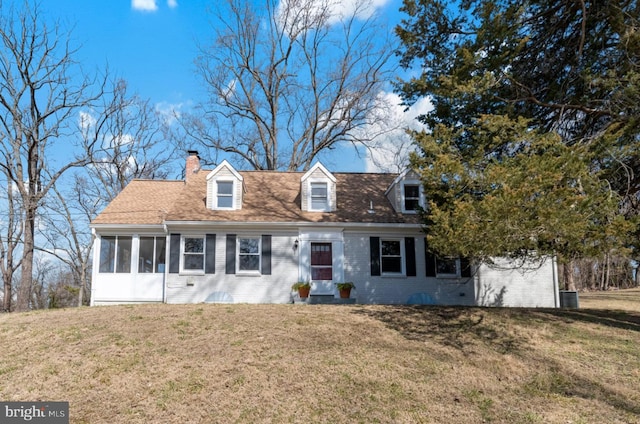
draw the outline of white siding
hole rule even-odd
[[[298,252],[293,250],[293,244],[298,234],[272,234],[271,275],[251,276],[231,274],[225,274],[226,248],[226,233],[216,233],[216,273],[196,276],[190,276],[175,274],[168,274],[167,281],[167,303],[199,303],[207,301],[228,301],[234,303],[290,303],[292,299],[291,287],[298,279]]]
[[[512,268],[514,264],[504,259],[494,261],[495,265],[491,267],[483,264],[478,271],[478,278],[476,284],[476,304],[480,306],[536,307],[557,307],[557,291],[555,271],[555,263],[550,257],[539,267],[532,265],[516,269]]]
[[[356,290],[352,291],[352,297],[356,298],[357,303],[374,304],[406,304],[412,295],[425,294],[432,298],[434,304],[473,305],[473,279],[439,279],[426,277],[424,246],[422,235],[416,232],[408,234],[389,233],[371,234],[353,234],[345,235],[345,280],[354,282]],[[416,276],[391,277],[385,276],[371,276],[370,261],[370,236],[383,237],[413,236],[415,240]]]
[[[444,278],[426,277],[424,243],[421,235],[416,235],[416,277],[399,277],[371,276],[370,263],[370,236],[388,236],[383,233],[379,234],[352,234],[345,234],[345,281],[353,281],[357,288],[351,293],[358,303],[389,304],[406,304],[413,294],[431,300],[433,304],[448,305],[527,307],[557,307],[557,287],[554,272],[555,262],[549,258],[540,268],[531,268],[509,269],[512,264],[499,260],[500,268],[490,268],[486,265],[481,265],[470,278]]]
[[[326,182],[327,184],[329,199],[329,206],[331,211],[335,210],[337,205],[336,184],[332,176],[326,174],[321,167],[313,169],[309,173],[305,174],[301,180],[301,210],[308,211],[310,207],[309,202],[310,192],[310,183],[320,181]]]
[[[208,209],[216,209],[217,193],[217,187],[216,182],[217,180],[228,181],[234,181],[234,186],[233,201],[234,209],[242,209],[243,187],[243,183],[229,167],[225,165],[223,165],[211,172],[207,177],[207,194],[206,205]]]

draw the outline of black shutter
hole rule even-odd
[[[405,251],[406,259],[405,257],[406,263],[406,276],[417,276],[416,269],[415,244],[415,239],[412,237],[405,237]]]
[[[271,275],[271,235],[262,235],[262,248],[261,257],[262,255],[261,262],[261,274],[266,275]]]
[[[170,246],[169,269],[169,273],[179,273],[180,255],[180,243],[181,239],[180,234],[170,234]]]
[[[205,255],[206,253],[205,262],[205,273],[210,274],[214,274],[215,272],[216,243],[216,234],[206,234],[206,242]]]
[[[426,237],[424,240],[425,250],[426,277],[436,277],[436,255],[430,252],[428,245]]]
[[[226,271],[225,269],[226,274],[235,274],[236,270],[235,260],[236,256],[236,234],[228,234],[226,238]]]
[[[370,258],[371,276],[381,276],[380,250],[380,237],[370,237]]]
[[[460,258],[461,277],[466,278],[470,278],[472,273],[471,272],[471,264],[469,259],[467,258]]]

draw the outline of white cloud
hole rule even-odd
[[[338,22],[345,17],[352,16],[354,15],[361,19],[365,19],[371,17],[377,9],[384,7],[390,0],[371,0],[367,1],[359,0],[346,0],[331,3],[332,11],[332,16],[329,20],[328,24],[333,24]],[[322,0],[313,0],[317,4],[322,3]]]
[[[90,131],[97,123],[97,120],[90,112],[82,111],[79,114],[79,126],[83,133]]]
[[[383,92],[377,97],[382,104],[383,116],[377,116],[371,120],[373,124],[361,130],[371,134],[377,134],[373,141],[367,154],[365,168],[367,172],[401,172],[408,164],[409,153],[415,150],[412,139],[406,134],[405,129],[418,129],[425,128],[415,118],[430,111],[433,107],[429,99],[425,98],[421,99],[405,111],[406,107],[402,105],[400,97],[393,93]]]
[[[157,0],[132,0],[131,5],[134,10],[150,12],[152,11],[156,11],[158,7],[156,1]],[[171,0],[169,1],[174,1],[175,3],[175,0]]]
[[[183,103],[178,103],[160,102],[155,105],[155,109],[156,113],[160,116],[162,120],[165,125],[170,126],[174,124],[180,118],[182,114],[181,109],[186,105]]]
[[[177,0],[167,0],[167,3],[168,7],[172,8],[172,9],[177,7],[178,5]]]
[[[349,17],[355,16],[360,19],[365,19],[370,17],[379,9],[385,6],[391,0],[345,0],[341,1],[321,0],[280,0],[276,10],[276,14],[280,23],[286,22],[286,32],[290,33],[293,31],[300,30],[318,25],[333,25]]]

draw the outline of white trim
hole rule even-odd
[[[236,275],[245,276],[262,276],[262,236],[254,234],[236,234],[235,262],[236,270]],[[257,239],[258,241],[258,270],[240,270],[240,239]]]
[[[324,228],[328,227],[345,228],[387,228],[391,230],[395,229],[422,230],[424,224],[394,223],[361,223],[339,222],[313,222],[309,221],[301,222],[274,222],[260,221],[252,222],[246,221],[242,222],[234,221],[166,221],[167,227],[182,227],[189,228],[202,227],[206,228],[213,227],[228,227],[235,228],[260,227],[271,228],[275,227],[284,228],[298,228],[319,227]]]
[[[404,238],[394,237],[385,237],[381,236],[379,240],[380,271],[380,275],[383,277],[406,277],[406,256]],[[401,272],[385,272],[383,268],[383,263],[382,245],[384,241],[398,241],[400,248],[400,256]]]
[[[307,210],[310,212],[331,212],[333,208],[331,203],[332,195],[332,184],[328,179],[324,178],[312,178],[306,183],[308,184],[307,197]],[[313,203],[312,186],[315,184],[323,184],[326,186],[325,207],[317,209],[313,208]]]
[[[458,279],[462,278],[461,275],[461,262],[459,257],[453,258],[438,258],[437,255],[435,259],[436,263],[435,266],[436,274],[436,278],[445,279]],[[438,273],[438,260],[446,260],[449,259],[455,259],[455,266],[456,270],[455,274],[451,273]]]
[[[394,186],[398,185],[412,169],[408,168],[404,170],[394,179],[394,180],[385,191],[385,196],[387,196]]]
[[[301,181],[303,182],[309,178],[316,170],[319,170],[326,175],[326,177],[332,181],[334,184],[337,181],[334,175],[330,172],[319,162],[317,162],[301,177]]]
[[[401,209],[402,213],[407,214],[416,214],[418,210],[408,210],[405,208],[406,204],[405,189],[406,186],[417,186],[419,190],[418,196],[418,203],[420,207],[424,208],[425,204],[424,191],[423,186],[419,180],[403,180],[400,185],[400,195]]]
[[[225,159],[205,177],[207,181],[214,177],[222,168],[226,167],[234,176],[237,180],[242,181],[243,181],[243,177],[236,171],[232,165],[228,163]]]
[[[237,201],[235,193],[236,191],[236,180],[228,178],[222,177],[219,179],[214,179],[214,189],[212,195],[214,197],[212,200],[212,210],[237,210]],[[231,183],[231,195],[224,195],[225,198],[230,197],[232,201],[230,207],[224,207],[218,206],[220,194],[218,190],[219,189],[218,184],[221,183]]]
[[[206,259],[206,236],[203,234],[180,234],[180,246],[179,269],[179,275],[205,275]],[[195,239],[198,238],[202,239],[203,244],[202,249],[202,269],[184,269],[184,258],[185,252],[184,250],[185,238],[191,238]]]
[[[164,222],[157,224],[90,224],[89,226],[94,233],[98,233],[101,235],[114,235],[140,233],[153,233],[165,235],[167,234]]]

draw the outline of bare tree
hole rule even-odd
[[[73,133],[73,125],[79,111],[101,96],[104,85],[95,86],[95,79],[88,78],[73,57],[76,52],[70,43],[70,34],[56,24],[52,27],[45,24],[38,5],[26,1],[20,10],[0,5],[0,164],[8,178],[16,187],[23,209],[23,244],[21,264],[22,269],[15,310],[28,310],[33,279],[34,243],[36,217],[42,201],[58,179],[68,170],[89,163],[86,151],[92,149],[94,145],[82,146]],[[74,152],[63,157],[58,152]]]
[[[376,136],[361,129],[374,123],[377,115],[375,109],[383,106],[377,97],[391,73],[390,58],[394,50],[385,35],[391,32],[376,26],[372,5],[365,0],[358,3],[352,11],[345,13],[338,12],[339,3],[328,0],[265,0],[261,6],[245,0],[229,0],[217,11],[216,36],[212,45],[202,49],[197,62],[197,71],[204,81],[210,99],[200,107],[200,115],[182,116],[183,127],[189,137],[216,153],[225,152],[232,155],[246,166],[256,169],[278,169],[295,170],[308,168],[319,153],[341,143],[366,144]]]
[[[91,150],[91,165],[85,169],[87,181],[83,189],[90,198],[99,199],[104,208],[133,178],[143,178],[147,179],[166,178],[169,174],[173,152],[164,138],[164,125],[163,118],[148,101],[136,95],[128,95],[126,80],[116,80],[108,94],[103,96],[101,105],[89,113],[82,114],[80,131],[84,145],[101,145],[100,149]]]
[[[2,232],[0,234],[0,272],[2,276],[3,286],[3,298],[2,311],[10,313],[12,306],[14,277],[22,262],[17,258],[22,232],[22,228],[20,221],[20,216],[21,208],[18,199],[15,198],[13,185],[10,180],[6,177],[6,170],[0,166],[0,174],[4,174],[5,178],[2,185],[2,192],[6,194],[5,202],[0,207],[0,228]]]
[[[81,307],[88,297],[91,260],[91,248],[95,237],[89,230],[89,222],[134,178],[166,178],[169,172],[169,165],[172,155],[162,137],[162,119],[150,104],[136,95],[128,96],[125,81],[119,80],[114,83],[114,88],[104,95],[100,107],[93,108],[92,113],[83,113],[78,133],[82,134],[84,145],[100,144],[103,148],[92,152],[92,162],[73,175],[73,182],[65,184],[65,189],[52,188],[52,194],[47,201],[47,213],[41,218],[49,222],[43,235],[48,242],[42,249],[54,256],[68,267],[78,291],[77,305]]]

